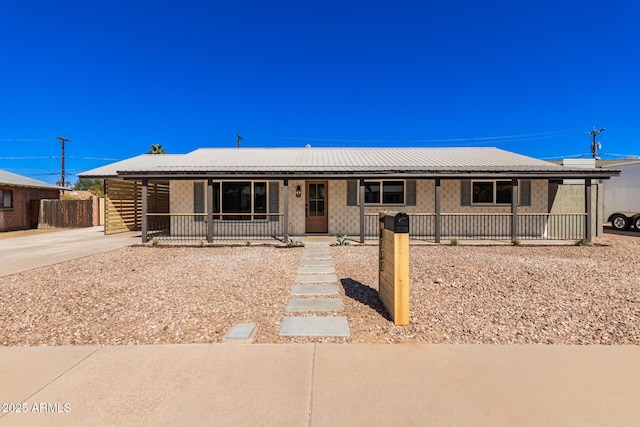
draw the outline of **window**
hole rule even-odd
[[[512,188],[511,181],[472,181],[472,204],[511,204],[512,200]]]
[[[10,190],[0,190],[0,209],[3,208],[13,208],[12,199],[12,191]]]
[[[268,201],[267,182],[261,182],[242,181],[238,182],[212,182],[214,219],[233,220],[249,220],[253,219],[266,220],[267,206]],[[205,212],[204,194],[205,190],[204,183],[195,182],[194,185],[194,212]],[[223,216],[215,215],[221,213],[228,214]],[[264,214],[262,215],[252,215],[254,214]],[[277,190],[275,195],[277,198]]]
[[[365,204],[405,204],[405,181],[386,181],[365,181]]]
[[[267,182],[254,182],[254,200],[253,213],[267,213]],[[254,219],[266,219],[266,216],[254,216]]]
[[[222,213],[251,213],[251,182],[222,182]],[[251,218],[239,215],[234,215],[232,216],[225,216],[224,219],[249,219]]]

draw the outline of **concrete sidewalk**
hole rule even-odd
[[[140,232],[128,232],[110,235],[105,235],[102,226],[72,229],[48,233],[17,237],[0,240],[0,277],[9,275],[86,256],[140,243]]]
[[[0,402],[5,413],[0,412],[0,425],[195,425],[264,426],[479,425],[638,425],[640,418],[640,346],[556,346],[299,344],[193,344],[185,345],[83,347],[0,347]],[[18,407],[27,413],[15,413]]]

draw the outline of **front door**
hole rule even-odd
[[[305,222],[305,229],[306,233],[328,233],[327,192],[328,185],[327,181],[306,181]]]

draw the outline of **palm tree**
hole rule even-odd
[[[166,152],[164,148],[163,148],[161,144],[152,144],[147,154],[166,154]]]

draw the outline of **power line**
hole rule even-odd
[[[2,156],[4,157],[0,157],[1,160],[24,160],[29,159],[27,160],[38,159],[58,159],[61,157],[57,156]]]
[[[575,129],[566,130],[506,135],[459,138],[427,139],[361,139],[339,138],[318,138],[310,137],[282,136],[247,134],[246,136],[258,138],[283,140],[307,142],[323,142],[346,143],[385,143],[389,144],[394,143],[442,143],[463,142],[467,143],[471,142],[478,143],[493,141],[504,140],[521,141],[539,139],[546,139],[580,133],[582,131]]]

